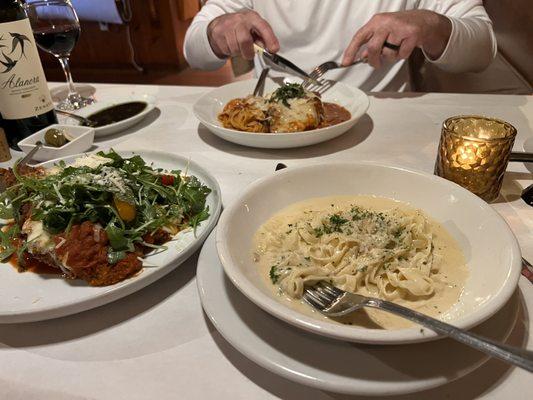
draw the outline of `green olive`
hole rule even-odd
[[[48,146],[57,147],[61,147],[67,143],[68,141],[63,132],[57,129],[53,128],[51,128],[45,132],[45,137],[44,135],[45,143]]]

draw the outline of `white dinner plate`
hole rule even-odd
[[[449,339],[428,343],[397,346],[378,346],[360,345],[329,339],[305,332],[281,321],[262,311],[239,292],[225,275],[216,251],[214,234],[210,234],[202,249],[197,266],[197,283],[203,307],[210,320],[225,339],[248,358],[270,371],[293,381],[323,390],[350,394],[382,396],[415,392],[443,385],[464,376],[480,366],[489,358],[485,355]],[[516,293],[507,304],[492,318],[475,328],[474,332],[501,342],[507,339],[515,323],[520,301]]]
[[[217,118],[227,102],[236,98],[245,97],[253,92],[258,79],[253,79],[231,83],[215,89],[202,96],[193,106],[194,113],[198,120],[214,134],[228,141],[242,145],[260,148],[290,148],[306,146],[326,141],[339,136],[351,129],[366,112],[369,106],[369,98],[364,92],[357,88],[349,86],[341,82],[336,82],[321,95],[323,101],[336,103],[346,108],[351,114],[351,119],[342,123],[328,127],[303,132],[287,133],[253,133],[224,128],[220,123]],[[265,93],[269,93],[280,87],[278,83],[268,77],[265,83]],[[356,130],[349,134],[358,134]]]
[[[430,217],[440,223],[457,242],[465,257],[468,273],[464,288],[458,301],[447,311],[442,314],[440,318],[462,329],[470,329],[496,313],[509,299],[517,285],[521,269],[521,253],[515,237],[503,218],[487,203],[458,185],[440,177],[399,167],[386,166],[370,163],[331,163],[288,168],[261,179],[250,185],[243,192],[223,213],[217,228],[217,247],[222,264],[231,281],[254,303],[273,315],[300,328],[322,335],[342,340],[375,344],[394,344],[419,342],[433,340],[439,337],[435,332],[415,327],[387,330],[340,324],[324,317],[319,318],[298,311],[281,302],[265,281],[253,259],[253,237],[258,228],[277,212],[290,205],[305,200],[319,197],[343,195],[372,195],[397,200],[423,211]]]
[[[146,267],[138,274],[114,285],[102,287],[93,287],[81,280],[67,280],[57,275],[42,275],[29,272],[19,274],[11,264],[0,263],[0,323],[13,323],[45,320],[73,314],[111,302],[134,292],[161,278],[182,263],[198,249],[217,222],[221,207],[220,187],[214,177],[201,166],[187,158],[167,153],[152,151],[118,152],[124,156],[130,156],[134,153],[142,156],[145,161],[163,169],[188,169],[188,173],[195,176],[213,191],[206,200],[210,210],[210,217],[199,225],[195,234],[191,230],[177,235],[176,240],[168,243],[168,250],[145,258]],[[80,155],[64,158],[66,162],[72,161]],[[41,164],[50,167],[56,160]]]
[[[108,99],[100,100],[91,105],[75,111],[74,113],[83,117],[87,117],[104,109],[123,103],[138,101],[147,103],[147,107],[143,111],[136,115],[127,119],[111,124],[96,128],[95,129],[95,137],[104,137],[123,131],[140,122],[154,109],[156,100],[154,96],[146,94],[142,95],[124,95],[118,96]],[[67,116],[64,123],[75,125],[79,125],[79,122]]]

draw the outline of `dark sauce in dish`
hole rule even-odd
[[[139,114],[140,113],[145,110],[148,104],[144,102],[135,101],[135,102],[122,103],[99,111],[88,116],[87,118],[94,122],[93,127],[100,127],[104,126],[125,120]],[[86,126],[86,124],[82,123],[80,125]]]

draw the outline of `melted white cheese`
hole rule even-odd
[[[34,221],[27,219],[24,223],[21,231],[27,235],[28,251],[33,254],[45,254],[50,253],[54,249],[55,245],[50,234],[44,230],[44,227],[42,221]]]
[[[281,102],[273,103],[272,102],[270,114],[274,117],[271,123],[271,130],[274,132],[288,132],[315,129],[320,124],[320,116],[317,107],[316,96],[306,92],[306,96],[301,98],[293,98],[288,100],[289,108]]]

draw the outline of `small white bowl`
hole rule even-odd
[[[90,149],[94,142],[95,129],[89,127],[55,124],[47,127],[20,141],[18,145],[24,153],[28,153],[35,147],[35,143],[39,141],[45,143],[44,137],[47,130],[54,128],[64,131],[75,139],[58,148],[44,145],[34,156],[33,159],[37,161],[46,161],[71,155],[82,153]]]
[[[156,97],[147,94],[139,95],[117,96],[107,100],[100,100],[91,105],[75,111],[74,113],[80,116],[87,118],[93,114],[120,104],[132,102],[142,102],[146,103],[146,108],[139,113],[129,118],[110,124],[95,128],[95,137],[105,137],[125,130],[141,122],[156,106]],[[64,119],[66,123],[77,126],[79,125],[79,121],[78,121],[68,117]]]
[[[521,254],[515,237],[503,218],[487,203],[458,185],[436,176],[420,172],[372,163],[333,163],[299,167],[291,167],[260,180],[247,187],[238,199],[225,209],[219,221],[216,236],[218,254],[226,273],[236,287],[259,307],[278,318],[307,331],[341,340],[373,344],[400,344],[428,341],[439,337],[435,332],[417,327],[394,330],[366,329],[362,327],[343,325],[327,320],[319,320],[303,314],[278,301],[278,296],[266,285],[253,260],[252,241],[256,230],[275,213],[293,203],[316,197],[343,195],[373,195],[399,200],[421,210],[444,226],[460,246],[466,258],[469,275],[459,301],[447,312],[446,321],[462,329],[470,329],[495,314],[509,299],[516,289],[521,269]]]
[[[322,101],[339,104],[348,110],[351,114],[351,119],[336,125],[302,132],[286,133],[253,133],[224,128],[218,120],[218,115],[222,110],[227,102],[235,98],[244,97],[253,92],[257,79],[235,82],[215,89],[202,96],[193,106],[194,114],[199,121],[214,134],[228,141],[250,147],[276,149],[301,147],[319,143],[338,137],[351,129],[366,112],[369,106],[369,98],[363,91],[340,82],[336,82],[322,94]],[[280,86],[273,79],[266,79],[264,93],[270,93]],[[294,80],[291,78],[284,79],[289,82]]]

